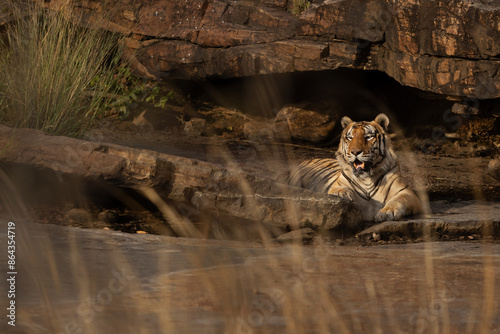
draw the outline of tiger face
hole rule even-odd
[[[337,158],[345,168],[350,167],[354,176],[362,179],[372,176],[374,168],[385,158],[388,140],[385,132],[389,124],[389,118],[384,114],[379,114],[374,121],[368,122],[367,121],[357,122],[352,121],[349,117],[342,117],[341,124],[344,129],[341,136],[341,142],[337,154]]]

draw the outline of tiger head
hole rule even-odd
[[[341,119],[341,124],[344,129],[342,133],[339,148],[336,154],[337,159],[345,172],[358,178],[362,179],[386,172],[395,166],[396,162],[396,158],[389,139],[386,134],[389,123],[389,119],[385,114],[381,113],[372,121],[353,122],[347,115]]]

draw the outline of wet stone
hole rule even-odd
[[[84,209],[74,208],[65,213],[65,218],[68,220],[79,223],[87,223],[91,221],[92,219],[91,214],[86,210]]]
[[[494,159],[489,163],[488,168],[488,174],[495,178],[495,179],[500,180],[500,159]]]
[[[184,133],[189,136],[194,137],[200,136],[201,135],[205,132],[206,126],[206,122],[204,119],[198,118],[194,118],[184,124]]]
[[[336,124],[336,118],[332,115],[326,114],[311,110],[305,109],[298,106],[290,105],[282,108],[276,116],[273,125],[273,130],[278,134],[277,137],[282,138],[286,141],[287,137],[310,142],[321,142],[327,140],[330,136]]]
[[[286,233],[281,235],[275,239],[277,242],[282,243],[302,243],[310,241],[313,239],[315,231],[313,229],[309,228],[303,228],[298,230],[297,230]]]
[[[267,122],[255,121],[251,121],[244,124],[243,132],[246,139],[253,142],[260,143],[270,143],[274,141],[274,136],[272,126]]]

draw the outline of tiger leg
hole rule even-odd
[[[353,191],[350,189],[345,187],[339,186],[333,186],[335,187],[331,187],[328,192],[329,195],[339,196],[339,197],[348,199],[352,201],[353,199]]]
[[[405,216],[417,214],[422,212],[422,207],[420,201],[416,195],[410,189],[405,189],[389,200],[380,211],[376,214],[375,219],[378,222],[393,220],[399,220]]]

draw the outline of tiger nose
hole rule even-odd
[[[363,152],[360,150],[351,150],[351,154],[355,156],[357,156]]]

